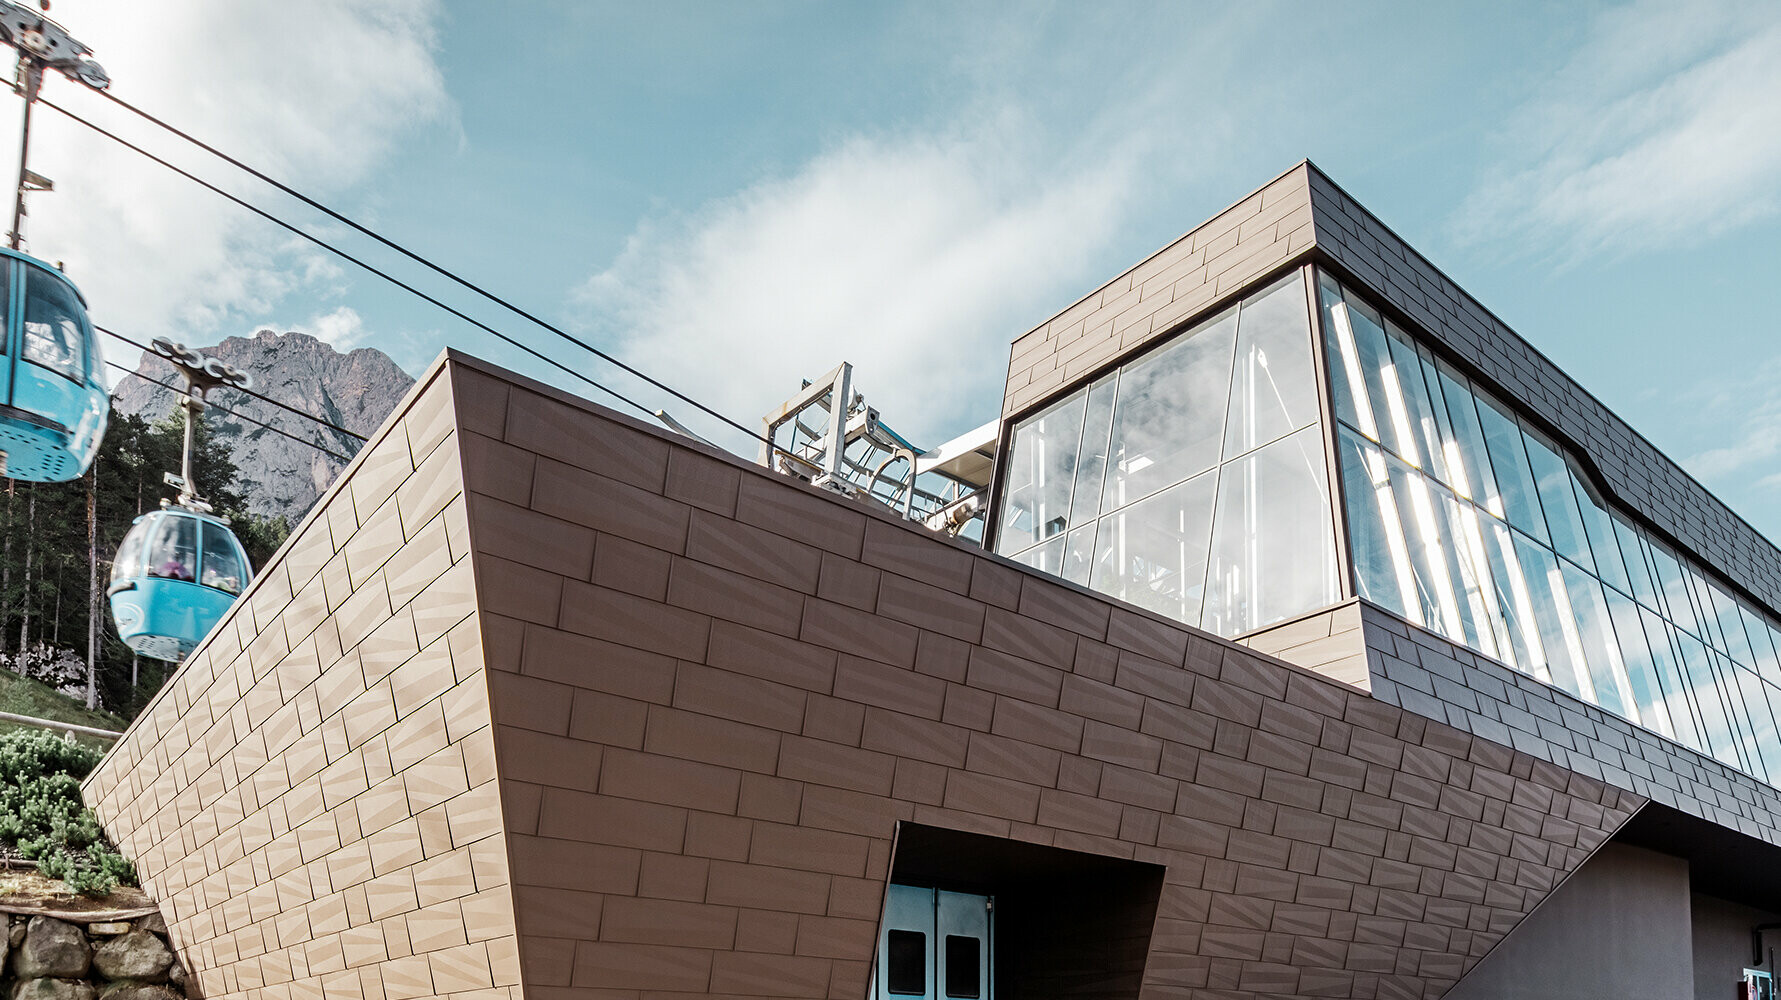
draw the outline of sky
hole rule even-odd
[[[114,95],[191,132],[746,425],[841,360],[887,423],[928,447],[996,417],[1011,340],[1306,157],[1771,539],[1781,539],[1781,242],[1781,3],[1757,2],[1404,4],[843,4],[515,0],[498,7],[450,0],[316,0],[302,5],[212,0],[153,6],[121,0],[57,0],[53,12],[111,73]],[[598,391],[43,107],[34,121],[32,167],[57,185],[31,202],[28,250],[66,264],[104,326],[201,345],[266,327],[309,332],[343,348],[377,346],[415,374],[449,345],[588,395]],[[44,95],[604,384],[739,448],[719,423],[172,139],[58,76]],[[8,101],[0,134],[16,134],[16,101]]]

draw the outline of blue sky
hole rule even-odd
[[[413,0],[320,0],[301,9],[213,0],[150,13],[122,0],[65,0],[55,12],[113,73],[116,94],[193,130],[748,423],[809,378],[845,359],[885,420],[930,446],[996,415],[1009,340],[1306,156],[1771,538],[1781,538],[1781,253],[1773,236],[1781,203],[1781,6],[1771,3],[952,5],[521,2],[499,5]],[[95,140],[47,114],[34,167],[58,180],[58,192],[33,204],[32,249],[70,262],[103,323],[202,343],[265,326],[313,331],[343,346],[378,346],[416,372],[447,343],[563,384],[549,369]],[[424,276],[419,281],[473,314],[540,346],[549,336]],[[232,178],[230,187],[331,238],[338,229]],[[650,403],[663,401],[596,362],[552,353]],[[111,122],[119,116],[60,80],[48,94]],[[680,405],[669,409],[706,433],[716,427]],[[209,178],[229,172],[180,153]]]

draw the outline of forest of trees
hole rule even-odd
[[[176,411],[153,423],[114,410],[99,456],[88,475],[69,483],[29,483],[0,478],[0,653],[0,666],[39,680],[81,699],[87,696],[89,606],[99,615],[98,654],[94,673],[97,707],[132,719],[158,689],[175,665],[132,655],[111,626],[107,593],[112,555],[135,518],[178,494],[162,477],[180,467],[184,425]],[[284,517],[268,520],[248,513],[234,487],[237,471],[224,444],[211,438],[201,424],[194,456],[194,477],[202,495],[230,520],[256,568],[264,564],[290,531]],[[94,552],[89,552],[89,499],[94,513]]]

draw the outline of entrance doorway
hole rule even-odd
[[[993,897],[892,883],[888,885],[884,920],[878,950],[871,1000],[993,1000],[993,942],[994,904]]]

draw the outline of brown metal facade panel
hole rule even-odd
[[[488,426],[553,429],[528,486],[466,464],[468,511],[499,510],[500,525],[471,527],[526,992],[533,997],[711,995],[857,998],[863,994],[898,820],[1163,866],[1166,872],[1143,975],[1142,996],[1439,996],[1645,801],[1625,790],[1372,698],[1365,692],[1110,601],[517,378],[465,361],[454,376],[506,409],[481,415]],[[531,512],[596,531],[590,569],[567,577],[503,526],[515,516],[480,499],[525,494]],[[609,548],[622,564],[667,568],[628,590],[594,579]],[[1353,610],[1302,630],[1295,645],[1362,631]],[[591,509],[559,493],[637,498],[633,512]],[[526,452],[543,442],[507,433],[500,443]],[[1083,984],[1083,995],[1120,995],[1112,982]]]
[[[438,996],[509,1000],[519,995],[520,968],[469,549],[469,525],[460,472],[460,411],[476,401],[453,395],[449,365],[438,363],[365,447],[199,650],[180,667],[86,783],[84,795],[160,903],[178,951],[205,996],[385,1000]],[[556,561],[574,557],[573,526],[553,521]],[[498,512],[481,516],[488,534],[502,538]],[[491,462],[481,439],[468,450],[479,467]]]

